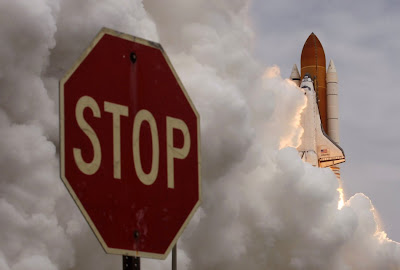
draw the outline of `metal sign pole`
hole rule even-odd
[[[127,256],[123,256],[123,270],[140,270],[140,257]]]
[[[173,246],[172,255],[172,270],[176,270],[177,268],[177,244],[175,244],[174,248]]]

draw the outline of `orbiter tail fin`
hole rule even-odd
[[[322,126],[317,132],[317,151],[319,166],[322,167],[329,167],[334,165],[337,164],[345,162],[345,156],[343,151],[341,147],[331,140],[329,136],[323,131]]]

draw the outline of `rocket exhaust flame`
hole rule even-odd
[[[339,184],[339,188],[336,190],[339,192],[339,196],[338,207],[339,210],[342,209],[345,204],[344,190],[343,190],[342,186],[342,182],[339,178],[338,180]]]

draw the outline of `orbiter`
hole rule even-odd
[[[311,33],[304,45],[301,56],[301,76],[295,63],[293,67],[290,79],[294,81],[301,89],[307,97],[307,105],[301,115],[301,125],[304,130],[301,140],[301,144],[297,149],[301,158],[314,166],[321,167],[330,167],[335,173],[338,178],[340,178],[340,172],[337,164],[345,162],[345,156],[343,150],[339,145],[339,124],[338,101],[338,82],[336,70],[332,60],[330,61],[327,72],[326,69],[325,54],[322,45],[315,34]]]

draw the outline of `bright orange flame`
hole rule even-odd
[[[343,184],[340,178],[340,176],[336,176],[339,178],[337,178],[339,185],[338,189],[336,190],[339,192],[339,196],[338,207],[339,210],[342,209],[345,203],[345,199],[343,187]]]
[[[343,188],[341,187],[341,183],[340,186],[337,190],[339,192],[339,196],[338,207],[339,210],[342,209],[345,203]]]

